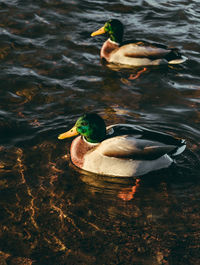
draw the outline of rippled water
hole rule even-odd
[[[200,135],[199,128],[200,114],[199,110],[200,102],[200,5],[198,0],[172,0],[164,1],[144,0],[98,1],[48,0],[40,1],[0,0],[0,68],[1,87],[0,92],[0,232],[0,264],[36,264],[40,265],[87,264],[134,264],[138,265],[177,264],[199,264],[200,254],[200,178],[199,147]],[[140,180],[125,180],[99,177],[79,171],[71,164],[68,153],[71,140],[63,142],[57,140],[58,134],[71,127],[79,116],[85,111],[96,111],[104,117],[108,125],[119,122],[136,124],[169,133],[187,140],[187,149],[170,168],[149,174]],[[137,70],[112,70],[102,65],[99,58],[99,52],[105,37],[90,38],[90,34],[111,18],[121,19],[126,27],[124,39],[136,39],[149,40],[177,47],[189,58],[183,65],[174,67],[150,68],[136,80],[128,80],[129,75]],[[134,188],[135,194],[130,193]]]

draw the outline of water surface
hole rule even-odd
[[[65,0],[26,1],[14,0],[0,1],[0,32],[1,36],[0,51],[0,136],[0,261],[9,265],[22,264],[52,265],[75,264],[134,264],[138,265],[177,264],[199,264],[200,254],[200,214],[199,144],[200,140],[199,124],[200,118],[200,54],[200,6],[198,0],[138,1],[123,0],[115,1],[83,0],[79,1]],[[86,111],[95,111],[103,117],[108,125],[115,123],[128,123],[140,125],[174,135],[187,140],[187,149],[170,168],[146,175],[138,183],[136,178],[125,180],[100,177],[77,170],[70,162],[69,155],[70,140],[60,142],[57,138],[58,134],[71,127],[79,116]],[[143,39],[178,47],[188,59],[182,66],[151,68],[134,81],[127,78],[138,70],[112,70],[102,65],[99,58],[99,52],[105,38],[102,36],[91,38],[90,33],[102,26],[110,18],[120,19],[125,25],[125,39]]]

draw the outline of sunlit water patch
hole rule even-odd
[[[0,48],[0,137],[0,228],[0,264],[26,264],[51,265],[60,264],[179,264],[199,264],[199,205],[200,183],[199,179],[200,161],[199,145],[200,139],[199,131],[200,47],[199,43],[200,7],[198,1],[164,1],[138,0],[134,4],[129,0],[113,1],[67,1],[22,1],[0,1],[0,13],[1,17],[0,30],[1,39]],[[135,177],[129,180],[103,177],[80,171],[70,161],[69,151],[71,141],[60,142],[56,137],[63,131],[70,128],[81,113],[95,111],[105,119],[107,125],[118,123],[131,123],[167,133],[186,140],[187,148],[174,162],[169,168],[148,174],[139,178]],[[110,18],[120,19],[125,25],[125,40],[136,39],[161,43],[179,48],[188,60],[181,66],[149,68],[136,79],[129,79],[130,75],[135,75],[139,69],[129,69],[109,68],[102,64],[99,55],[105,36],[91,38],[90,34],[104,24]]]

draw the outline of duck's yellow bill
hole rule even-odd
[[[67,138],[68,138],[78,135],[78,133],[75,126],[72,128],[72,129],[66,132],[59,135],[58,138],[60,140]]]
[[[104,26],[102,27],[98,30],[92,33],[91,35],[92,37],[98,35],[104,34],[105,32]]]

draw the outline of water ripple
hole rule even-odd
[[[199,264],[199,207],[200,181],[199,177],[200,163],[200,91],[200,43],[200,9],[199,0],[184,1],[180,0],[159,1],[153,0],[122,0],[118,1],[96,0],[48,0],[40,1],[2,0],[0,4],[1,23],[0,28],[0,76],[1,80],[0,99],[0,206],[1,216],[0,229],[0,264],[17,264],[59,265],[74,264]],[[109,179],[80,171],[71,164],[69,154],[71,139],[62,142],[57,139],[58,134],[71,128],[80,114],[94,110],[105,119],[107,125],[115,123],[130,123],[161,131],[186,140],[187,147],[170,168],[149,174],[139,179]],[[137,39],[161,43],[179,48],[188,59],[184,64],[177,66],[150,68],[135,80],[129,80],[130,75],[136,74],[138,69],[109,68],[101,63],[99,53],[106,36],[90,37],[91,32],[99,28],[110,18],[120,19],[125,25],[125,40]]]

